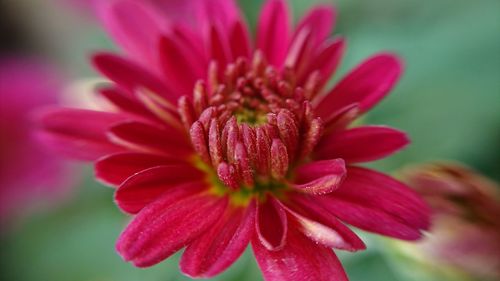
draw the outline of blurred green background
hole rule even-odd
[[[338,21],[335,32],[348,38],[348,50],[338,74],[345,73],[364,58],[381,50],[395,51],[404,58],[406,69],[403,79],[390,96],[366,116],[366,123],[387,124],[408,131],[414,143],[408,149],[390,158],[370,165],[384,171],[394,171],[406,165],[440,159],[450,159],[462,161],[496,180],[500,178],[500,0],[339,0],[334,2],[338,11]],[[152,281],[187,280],[177,269],[178,255],[150,269],[138,269],[122,261],[114,250],[114,242],[128,219],[112,203],[112,190],[94,182],[90,168],[86,168],[84,178],[69,200],[53,208],[41,210],[24,218],[3,234],[0,252],[0,280],[30,281],[35,280],[68,281]],[[22,26],[24,50],[51,58],[63,68],[70,78],[93,77],[93,73],[86,61],[91,50],[113,47],[92,19],[51,1],[27,0],[7,0],[3,3],[15,17],[14,21]],[[369,250],[354,254],[339,253],[352,281],[406,281],[398,267],[405,267],[387,258],[384,243],[366,234]],[[213,280],[261,280],[260,273],[252,256],[248,250],[230,270]],[[262,1],[242,0],[241,5],[251,25],[255,24]],[[292,4],[295,18],[317,1],[293,0]]]

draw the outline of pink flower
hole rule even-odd
[[[326,86],[341,58],[345,45],[343,37],[328,39],[336,15],[328,5],[313,8],[294,28],[285,1],[271,0],[264,5],[257,28],[256,42],[252,42],[245,22],[233,1],[199,1],[194,7],[197,21],[186,23],[163,19],[152,6],[132,1],[119,1],[100,10],[107,28],[127,54],[98,53],[92,58],[96,68],[113,82],[98,91],[116,110],[111,113],[73,109],[57,109],[47,113],[42,121],[46,143],[65,154],[85,160],[94,160],[97,179],[116,187],[115,201],[122,210],[135,216],[118,240],[117,249],[124,259],[139,267],[153,266],[186,246],[180,265],[185,274],[194,277],[211,277],[223,271],[238,258],[250,242],[266,280],[348,280],[332,248],[354,251],[364,249],[365,245],[343,222],[370,231],[402,239],[416,240],[429,225],[428,208],[420,198],[403,184],[384,174],[355,165],[386,157],[405,146],[409,141],[403,132],[383,126],[348,127],[350,123],[372,107],[388,93],[401,75],[400,59],[389,53],[378,54],[366,60],[331,89]]]
[[[447,271],[455,272],[462,276],[468,276],[475,280],[498,280],[500,276],[500,223],[500,194],[498,185],[470,168],[454,163],[431,163],[406,169],[404,173],[406,182],[425,198],[433,210],[432,227],[429,235],[413,246],[424,258],[424,262],[427,267],[433,267],[442,272]]]
[[[0,62],[0,219],[3,224],[42,199],[52,199],[61,195],[68,183],[68,169],[64,167],[61,159],[55,157],[39,144],[32,132],[33,126],[31,113],[35,110],[48,105],[56,104],[57,94],[62,88],[62,81],[57,73],[47,65],[38,61],[24,58],[2,58]]]

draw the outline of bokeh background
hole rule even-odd
[[[408,165],[439,159],[457,160],[465,163],[493,179],[500,180],[500,0],[336,0],[321,2],[334,3],[338,11],[338,22],[334,33],[344,35],[348,40],[347,52],[336,79],[367,56],[382,50],[394,51],[404,58],[406,69],[403,79],[390,96],[364,118],[370,123],[391,125],[408,132],[414,142],[409,148],[388,159],[370,165],[391,173]],[[128,219],[112,203],[112,190],[95,182],[90,166],[82,166],[83,175],[66,199],[56,204],[48,204],[19,216],[1,231],[0,262],[0,280],[30,281],[35,280],[68,281],[149,281],[188,280],[177,269],[178,255],[150,269],[138,269],[122,261],[114,250],[114,242]],[[2,56],[19,54],[42,57],[53,62],[69,80],[91,78],[96,76],[86,60],[93,50],[114,48],[89,12],[71,5],[70,0],[2,0],[0,6],[0,43]],[[392,247],[385,241],[363,233],[368,241],[368,251],[353,254],[341,252],[340,256],[352,281],[406,281],[407,277],[400,273],[412,266],[391,257]],[[249,249],[248,250],[234,266],[213,280],[261,280],[260,273]],[[251,26],[255,25],[262,0],[239,0]],[[293,0],[292,6],[295,18],[319,0]]]

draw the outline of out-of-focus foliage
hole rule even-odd
[[[367,116],[371,123],[388,124],[409,132],[414,145],[391,158],[371,165],[390,172],[406,164],[444,158],[462,161],[493,178],[499,179],[500,163],[500,31],[500,0],[371,0],[334,0],[338,10],[337,34],[342,34],[348,38],[348,48],[340,73],[344,73],[367,56],[381,50],[393,51],[401,55],[406,63],[406,71],[402,81],[389,97]],[[148,281],[187,280],[177,269],[178,255],[150,269],[137,269],[121,260],[114,250],[115,240],[126,221],[126,216],[118,211],[112,202],[112,191],[94,182],[90,173],[74,200],[58,209],[35,215],[3,236],[0,250],[1,266],[0,279],[22,281],[41,280],[64,281]],[[44,52],[62,63],[75,74],[89,76],[90,68],[83,62],[91,49],[108,48],[112,45],[89,19],[86,27],[82,25],[83,19],[78,19],[78,26],[71,26],[72,16],[51,7],[42,9],[48,14],[39,18],[51,18],[51,27],[43,30],[51,36],[51,42],[42,42]],[[397,262],[387,262],[381,253],[385,246],[369,235],[369,251],[354,254],[342,252],[341,256],[352,281],[406,281],[405,277],[398,275]],[[260,280],[260,273],[250,254],[246,253],[231,269],[213,280]],[[241,4],[251,24],[255,23],[261,1],[241,0]],[[293,0],[294,14],[298,15],[317,1]],[[50,31],[59,25],[65,25],[66,32],[55,35]],[[40,1],[22,0],[23,10],[29,10],[29,3]],[[44,40],[39,35],[36,40]],[[59,46],[54,49],[46,46]]]

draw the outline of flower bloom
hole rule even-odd
[[[118,240],[117,249],[124,259],[139,267],[153,266],[186,246],[180,264],[182,272],[193,277],[211,277],[223,271],[235,261],[250,243],[266,280],[348,280],[332,248],[354,251],[364,249],[365,245],[343,222],[374,232],[406,240],[417,240],[428,226],[428,208],[420,198],[403,184],[384,174],[355,165],[386,157],[405,146],[409,141],[403,132],[383,126],[365,126],[350,128],[349,124],[377,103],[391,90],[401,73],[401,62],[391,53],[378,54],[366,60],[332,88],[326,86],[341,59],[345,43],[341,37],[328,39],[336,15],[330,6],[315,7],[293,28],[285,1],[272,0],[265,3],[258,22],[256,41],[252,42],[245,21],[232,1],[195,1],[189,9],[196,20],[185,22],[167,20],[148,4],[131,1],[118,1],[101,9],[100,13],[108,30],[125,51],[125,56],[99,52],[92,58],[95,67],[113,83],[99,89],[100,95],[116,108],[112,113],[73,109],[59,109],[48,112],[42,120],[46,142],[65,154],[85,160],[95,160],[96,177],[103,182],[116,187],[115,201],[123,211],[135,216]]]
[[[62,159],[55,157],[39,144],[33,132],[32,111],[45,106],[57,104],[57,94],[62,90],[62,81],[56,71],[45,64],[35,60],[31,59],[13,57],[0,59],[0,218],[2,224],[10,222],[15,216],[19,215],[29,206],[40,199],[53,199],[53,197],[61,196],[68,179],[68,169],[63,166]]]
[[[424,197],[433,210],[432,227],[428,236],[417,244],[411,245],[424,258],[423,262],[426,266],[437,267],[442,271],[448,271],[477,280],[498,280],[500,275],[500,223],[498,219],[500,215],[500,187],[495,183],[467,167],[453,163],[432,163],[407,169],[403,174],[406,182]]]

